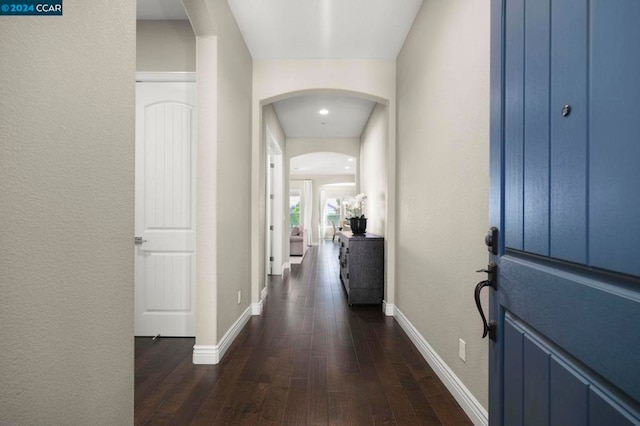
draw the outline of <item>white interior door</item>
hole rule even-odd
[[[266,195],[266,227],[267,225],[266,234],[266,271],[267,275],[272,275],[274,268],[274,213],[274,197],[275,199],[274,182],[273,177],[275,164],[273,161],[273,156],[269,154],[267,156],[266,174],[267,180],[266,184],[267,188]]]
[[[195,336],[195,168],[196,141],[195,128],[195,83],[152,83],[138,82],[136,86],[136,145],[135,258],[135,336]]]
[[[266,217],[267,223],[266,236],[266,251],[267,255],[266,260],[266,266],[267,275],[280,275],[282,272],[282,252],[283,224],[284,220],[282,212],[283,194],[282,152],[268,127],[266,127],[267,154],[266,175],[267,187],[266,196]],[[289,232],[287,230],[287,242]]]

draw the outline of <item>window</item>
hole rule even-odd
[[[301,205],[300,207],[301,196],[298,191],[292,191],[290,194],[290,205],[289,209],[290,223],[290,228],[300,226],[301,215],[300,217]]]
[[[341,212],[341,200],[338,198],[329,198],[326,200],[325,211],[325,226],[331,230],[331,221],[335,224],[336,228],[340,226]]]

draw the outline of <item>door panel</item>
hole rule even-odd
[[[144,180],[145,184],[144,199],[145,229],[150,230],[157,229],[170,230],[192,230],[191,168],[192,158],[191,134],[193,129],[191,127],[193,106],[184,104],[164,102],[144,107],[145,140],[144,145]]]
[[[640,120],[638,115],[640,98],[640,2],[633,0],[496,0],[492,1],[491,225],[500,228],[500,249],[489,260],[497,263],[498,276],[490,297],[490,318],[498,326],[496,342],[490,342],[490,422],[497,425],[546,424],[640,424],[640,217]]]
[[[490,419],[494,424],[517,425],[522,425],[524,413],[523,400],[523,385],[524,381],[523,377],[524,373],[523,364],[523,334],[506,320],[503,327],[504,351],[504,369],[510,373],[504,376],[504,422],[495,422],[496,417],[500,417],[501,412],[496,415],[490,414]]]
[[[191,291],[190,284],[192,280],[191,274],[193,258],[193,253],[152,252],[146,256],[144,263],[145,285],[144,291],[146,312],[187,312],[191,310]]]
[[[524,60],[524,186],[523,194],[524,214],[524,250],[528,252],[548,256],[549,252],[549,196],[550,192],[549,179],[550,121],[549,112],[550,94],[549,90],[540,90],[541,87],[550,87],[550,25],[539,25],[540,22],[550,23],[550,0],[526,1],[525,18],[525,34],[526,46]]]
[[[636,400],[640,400],[640,364],[638,354],[631,351],[640,347],[640,334],[637,329],[640,322],[640,293],[631,289],[636,282],[625,283],[613,277],[598,277],[557,265],[552,261],[546,262],[507,254],[500,259],[499,302],[507,311],[515,314],[524,322],[599,374],[605,377]]]
[[[593,266],[634,275],[640,275],[640,165],[640,118],[640,85],[638,81],[640,74],[640,2],[628,0],[607,1],[601,0],[592,2],[591,48],[590,123],[589,238],[590,261]],[[632,40],[632,49],[627,48]]]
[[[612,395],[606,384],[580,365],[569,359],[558,347],[517,318],[507,313],[505,320],[505,353],[521,364],[523,374],[518,379],[506,379],[510,386],[505,386],[505,425],[591,425],[630,425],[637,424],[638,419],[634,417],[633,408],[622,399]],[[513,407],[508,406],[513,403]]]
[[[539,344],[528,335],[524,335],[523,353],[524,373],[523,377],[524,391],[524,399],[525,425],[540,425],[548,422],[549,414],[549,394],[550,388],[549,377],[549,372],[550,352],[543,346]]]
[[[550,253],[551,257],[584,264],[587,260],[586,234],[587,222],[587,70],[585,65],[587,61],[587,0],[553,0],[551,4],[551,102],[550,106],[551,128],[551,140],[550,237]],[[570,115],[563,117],[562,110],[564,105],[571,105]]]
[[[195,83],[136,83],[136,236],[142,237],[143,243],[136,246],[135,259],[136,273],[135,336],[153,336],[157,335],[186,337],[195,335],[195,259],[194,255],[195,243]]]
[[[550,392],[549,396],[550,404],[550,424],[560,426],[578,426],[587,424],[589,383],[569,368],[569,366],[556,357],[552,357],[550,368]]]
[[[505,124],[504,128],[506,144],[504,149],[506,161],[510,166],[504,170],[505,180],[505,220],[505,244],[509,247],[519,250],[523,250],[523,201],[524,197],[523,186],[524,173],[523,168],[523,157],[524,153],[523,140],[524,110],[523,96],[524,90],[524,32],[522,23],[525,15],[524,0],[513,0],[508,5],[506,12],[505,65]]]

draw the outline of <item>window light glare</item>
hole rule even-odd
[[[318,111],[320,115],[328,115],[329,111],[326,109],[322,109]]]

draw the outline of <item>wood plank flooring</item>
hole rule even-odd
[[[253,316],[218,365],[192,365],[191,360],[194,338],[161,338],[154,344],[150,338],[135,338],[135,424],[217,425],[467,425],[472,423],[423,359],[395,320],[382,314],[380,305],[347,307],[345,294],[339,279],[337,243],[328,241],[310,249],[301,265],[292,265],[291,273],[272,277],[268,283],[268,293],[262,316]]]

